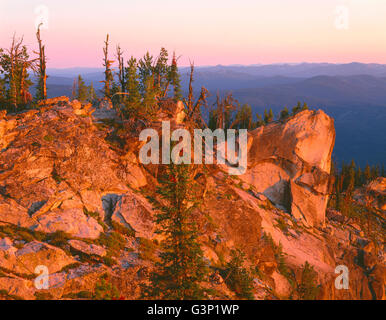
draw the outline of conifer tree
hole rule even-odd
[[[379,164],[378,164],[374,166],[373,169],[372,178],[375,179],[380,176],[381,170]]]
[[[264,125],[264,121],[260,114],[258,113],[256,113],[256,117],[257,119],[256,123],[256,127],[259,127]]]
[[[272,109],[270,109],[269,112],[269,117],[270,121],[273,121],[274,119],[274,115]]]
[[[155,107],[157,101],[156,98],[158,94],[158,88],[154,86],[154,82],[153,75],[152,75],[147,78],[146,77],[146,82],[144,85],[145,90],[144,90],[142,102],[142,107],[144,112],[148,115],[153,116],[153,115],[155,111],[154,107]]]
[[[301,274],[299,283],[296,283],[296,290],[298,297],[298,299],[303,300],[316,300],[318,296],[320,289],[320,285],[317,284],[318,276],[317,272],[315,271],[313,266],[306,261],[303,266]]]
[[[354,160],[352,160],[350,165],[348,169],[348,172],[346,186],[346,193],[351,195],[351,194],[354,189],[355,185],[356,167]]]
[[[72,100],[76,99],[77,95],[77,81],[75,78],[73,81],[71,92],[71,100]]]
[[[265,124],[267,124],[271,122],[271,120],[272,122],[274,117],[272,109],[269,109],[268,113],[267,110],[264,110],[264,120]]]
[[[237,125],[238,129],[246,129],[250,130],[252,129],[254,125],[252,117],[252,110],[250,105],[246,104],[245,103],[237,113],[236,116]]]
[[[77,84],[76,99],[79,101],[84,103],[85,102],[89,99],[89,88],[86,86],[84,81],[80,74],[77,80]]]
[[[139,107],[139,105],[141,101],[141,96],[139,90],[139,78],[137,70],[137,63],[136,59],[132,56],[127,63],[127,67],[125,68],[126,90],[128,93],[127,100],[128,104],[132,107]]]
[[[168,53],[166,49],[165,48],[161,48],[160,53],[157,59],[156,64],[154,68],[154,84],[157,89],[158,94],[161,96],[166,96],[168,88],[170,72],[169,73],[168,58]]]
[[[268,113],[266,109],[264,109],[264,124],[267,124],[268,122],[269,117]]]
[[[231,260],[227,264],[223,275],[226,280],[227,284],[232,291],[236,292],[237,297],[245,299],[254,300],[253,289],[253,278],[251,272],[243,266],[245,258],[245,254],[239,249],[235,249],[231,251]]]
[[[151,83],[151,90],[153,90],[154,84],[154,78],[152,82],[150,82],[150,78],[153,77],[154,68],[153,65],[153,56],[148,52],[147,52],[142,59],[139,60],[138,66],[138,70],[140,81],[140,91],[142,95],[143,96],[144,96],[146,91],[150,86]]]
[[[280,113],[280,120],[284,120],[288,118],[289,116],[289,112],[287,107],[285,107]]]
[[[355,186],[358,187],[362,185],[363,185],[363,174],[361,169],[359,165],[356,171],[355,178]]]
[[[364,172],[364,179],[365,181],[363,182],[367,183],[370,182],[371,178],[371,169],[369,165],[370,164],[366,164],[366,166]]]
[[[296,115],[297,113],[301,111],[302,107],[301,108],[301,103],[302,102],[298,101],[297,106],[293,107],[292,111],[292,115]]]
[[[177,63],[177,59],[175,55],[175,53],[173,53],[172,63],[171,63],[169,75],[169,81],[173,88],[174,101],[182,100],[182,96],[180,80],[180,76],[178,70]]]
[[[166,169],[165,173],[156,192],[161,200],[151,197],[149,199],[158,213],[156,216],[157,233],[163,236],[161,244],[162,251],[160,255],[160,262],[157,263],[155,271],[150,277],[151,285],[145,288],[143,292],[144,296],[150,298],[182,300],[180,299],[201,299],[205,297],[205,291],[200,284],[207,278],[207,267],[203,259],[203,253],[198,238],[198,231],[197,226],[192,217],[193,210],[197,208],[198,202],[194,180],[192,179],[189,165],[182,164],[180,165],[170,164]]]
[[[45,47],[42,43],[42,41],[40,35],[40,31],[41,23],[38,27],[36,35],[39,47],[39,53],[38,51],[39,56],[38,63],[38,79],[39,77],[38,84],[36,94],[36,99],[39,100],[43,100],[47,98],[47,88],[46,83],[47,79],[46,68],[46,62]]]
[[[96,91],[95,90],[93,84],[93,82],[91,82],[89,87],[88,88],[88,101],[92,103],[97,99]]]

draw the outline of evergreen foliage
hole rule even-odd
[[[231,260],[227,264],[223,272],[223,276],[229,288],[236,293],[237,297],[243,299],[254,300],[253,289],[253,277],[251,271],[244,267],[245,259],[245,255],[242,251],[238,249],[231,250]]]
[[[160,261],[156,263],[156,270],[151,276],[151,285],[144,288],[143,293],[144,297],[150,298],[169,299],[203,299],[205,296],[205,290],[201,284],[206,280],[208,270],[203,258],[203,253],[198,238],[198,231],[196,223],[192,218],[192,212],[198,206],[198,201],[195,195],[195,184],[190,176],[190,166],[182,164],[180,165],[170,164],[166,169],[158,187],[156,193],[162,199],[157,199],[153,197],[149,197],[149,199],[158,213],[156,215],[157,233],[163,236],[163,240],[160,244],[161,248]]]
[[[89,88],[86,86],[84,81],[81,75],[79,75],[77,80],[77,84],[76,99],[79,101],[84,103],[85,102],[89,99]]]
[[[317,283],[318,274],[310,264],[306,261],[302,269],[300,281],[297,285],[296,291],[297,293],[298,299],[303,300],[316,300],[320,289],[320,287]]]

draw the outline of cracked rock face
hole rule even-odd
[[[94,239],[98,237],[103,228],[94,218],[85,214],[85,210],[103,216],[102,197],[106,194],[119,192],[124,193],[131,187],[136,188],[146,185],[146,180],[141,170],[136,163],[112,150],[101,132],[96,129],[91,116],[79,116],[79,108],[79,102],[68,103],[68,99],[59,97],[45,103],[53,106],[43,107],[39,110],[32,110],[16,116],[1,115],[0,119],[0,222],[8,223],[38,231],[49,233],[63,231],[76,237]]]
[[[276,204],[286,208],[295,218],[300,219],[307,225],[312,226],[323,225],[328,198],[329,184],[329,176],[331,164],[331,157],[335,139],[335,132],[333,120],[322,111],[312,111],[306,110],[293,117],[284,123],[275,122],[263,127],[258,128],[248,134],[248,171],[241,178],[255,187],[257,191],[262,193]]]

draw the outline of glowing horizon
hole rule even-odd
[[[386,63],[386,42],[382,33],[386,28],[386,0],[325,0],[322,4],[306,0],[235,1],[225,0],[197,1],[157,0],[128,1],[118,0],[108,2],[86,0],[82,1],[68,0],[66,4],[56,1],[43,2],[32,0],[0,0],[0,47],[8,47],[13,34],[20,36],[24,35],[25,43],[31,50],[36,49],[35,22],[39,15],[35,10],[40,5],[45,5],[48,9],[48,29],[42,31],[42,37],[45,44],[48,58],[48,68],[91,67],[101,67],[103,42],[107,33],[111,34],[110,57],[114,61],[115,47],[119,42],[124,52],[126,61],[131,55],[138,58],[148,51],[156,56],[160,48],[165,47],[171,54],[174,50],[180,58],[179,65],[186,66],[192,60],[197,65],[211,65],[293,63],[311,62],[345,63],[357,62],[368,63]],[[342,7],[347,9],[348,16],[347,25],[340,28],[339,11]]]

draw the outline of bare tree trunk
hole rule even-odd
[[[119,45],[117,47],[117,53],[116,53],[119,66],[118,75],[120,85],[121,89],[120,87],[121,92],[126,92],[126,86],[125,79],[124,66],[123,53]]]
[[[26,67],[25,62],[23,62],[22,67],[20,81],[20,95],[22,99],[22,101],[24,105],[27,104],[27,96],[25,88],[25,79]]]
[[[109,37],[109,35],[107,34],[105,42],[105,46],[103,49],[104,57],[103,62],[104,60],[105,72],[105,80],[103,81],[104,83],[104,93],[105,97],[110,98],[111,92],[110,93],[111,83],[111,68],[110,68],[113,61],[110,61],[108,58]]]
[[[16,55],[15,51],[17,51],[16,47],[19,46],[15,44],[15,36],[14,34],[12,41],[11,48],[9,49],[10,67],[9,83],[10,89],[10,100],[11,104],[14,108],[15,112],[17,109],[17,92],[15,74],[15,65]]]
[[[40,95],[38,98],[43,100],[47,98],[47,92],[46,81],[47,77],[46,72],[46,64],[45,47],[46,46],[42,45],[42,41],[40,35],[40,28],[41,24],[40,24],[37,31],[36,36],[38,41],[39,47],[39,67],[38,65],[39,73],[39,85]]]

